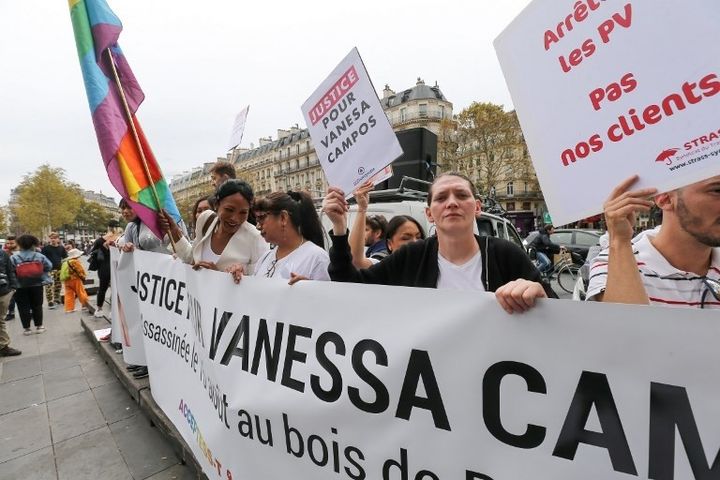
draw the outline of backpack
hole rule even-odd
[[[44,274],[44,265],[41,260],[37,259],[37,255],[35,255],[29,260],[23,260],[15,266],[15,272],[18,283],[22,286],[29,286],[40,281]]]
[[[60,281],[64,282],[70,279],[70,272],[68,266],[68,264],[69,260],[66,260],[62,262],[60,272]]]
[[[98,257],[99,253],[99,249],[96,249],[91,252],[89,256],[88,270],[91,271],[97,271],[99,267],[100,260]]]
[[[81,272],[75,269],[71,263],[72,259],[67,259],[69,260],[64,261],[62,265],[60,273],[60,277],[61,281],[72,280],[73,276],[83,281],[85,280],[85,275]]]

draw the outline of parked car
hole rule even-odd
[[[604,233],[600,230],[580,229],[562,229],[558,228],[550,237],[552,242],[564,247],[569,251],[575,253],[583,260],[578,263],[582,264],[587,256],[590,247],[597,245],[600,237]],[[540,233],[537,231],[532,231],[522,242],[526,249]]]

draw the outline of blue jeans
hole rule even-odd
[[[540,272],[545,274],[549,272],[552,268],[552,263],[547,255],[541,252],[536,252],[536,257],[538,265]]]

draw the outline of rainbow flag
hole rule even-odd
[[[101,154],[111,182],[122,197],[128,200],[136,214],[158,237],[162,238],[157,219],[158,204],[152,190],[153,185],[160,200],[160,208],[164,208],[176,221],[180,221],[180,215],[167,183],[164,178],[135,114],[144,99],[144,95],[117,42],[122,28],[121,22],[109,7],[105,0],[69,0],[70,13],[85,87]],[[112,51],[112,56],[150,173],[149,178],[143,165],[139,149],[116,83],[108,51]]]

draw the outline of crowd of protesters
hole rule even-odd
[[[49,309],[60,303],[60,282],[65,284],[65,311],[73,311],[76,296],[89,312],[101,312],[110,280],[110,247],[116,244],[127,255],[138,249],[171,255],[196,268],[228,272],[236,283],[248,275],[287,281],[291,285],[303,279],[493,292],[500,306],[509,313],[526,312],[540,299],[558,297],[522,248],[499,238],[475,235],[475,220],[483,208],[473,182],[460,173],[443,173],[432,182],[427,197],[426,217],[436,227],[433,236],[427,236],[418,220],[401,214],[390,219],[366,216],[372,184],[364,184],[354,194],[358,209],[349,230],[347,193],[330,186],[321,206],[332,225],[327,246],[315,204],[305,192],[275,192],[257,200],[249,183],[236,179],[233,165],[219,161],[210,172],[215,194],[197,199],[192,211],[190,232],[163,210],[158,221],[166,236],[159,240],[140,219],[126,200],[120,202],[121,213],[128,225],[122,233],[115,227],[87,248],[100,281],[96,307],[91,306],[82,286],[85,272],[77,258],[83,253],[72,245],[63,247],[53,232],[40,252],[38,239],[31,236],[9,237],[0,258],[0,319],[12,319],[16,302],[25,334],[44,331],[42,311],[44,287]],[[587,300],[631,304],[649,304],[691,308],[720,308],[720,176],[662,194],[651,188],[631,190],[638,176],[623,181],[610,195],[603,209],[608,230],[603,248],[591,262]],[[634,237],[636,216],[655,205],[663,212],[662,226]],[[543,267],[561,249],[549,239],[554,227],[547,225],[534,243]],[[10,345],[3,321],[0,331],[0,355],[19,355]],[[145,366],[128,366],[139,379],[148,374]]]

